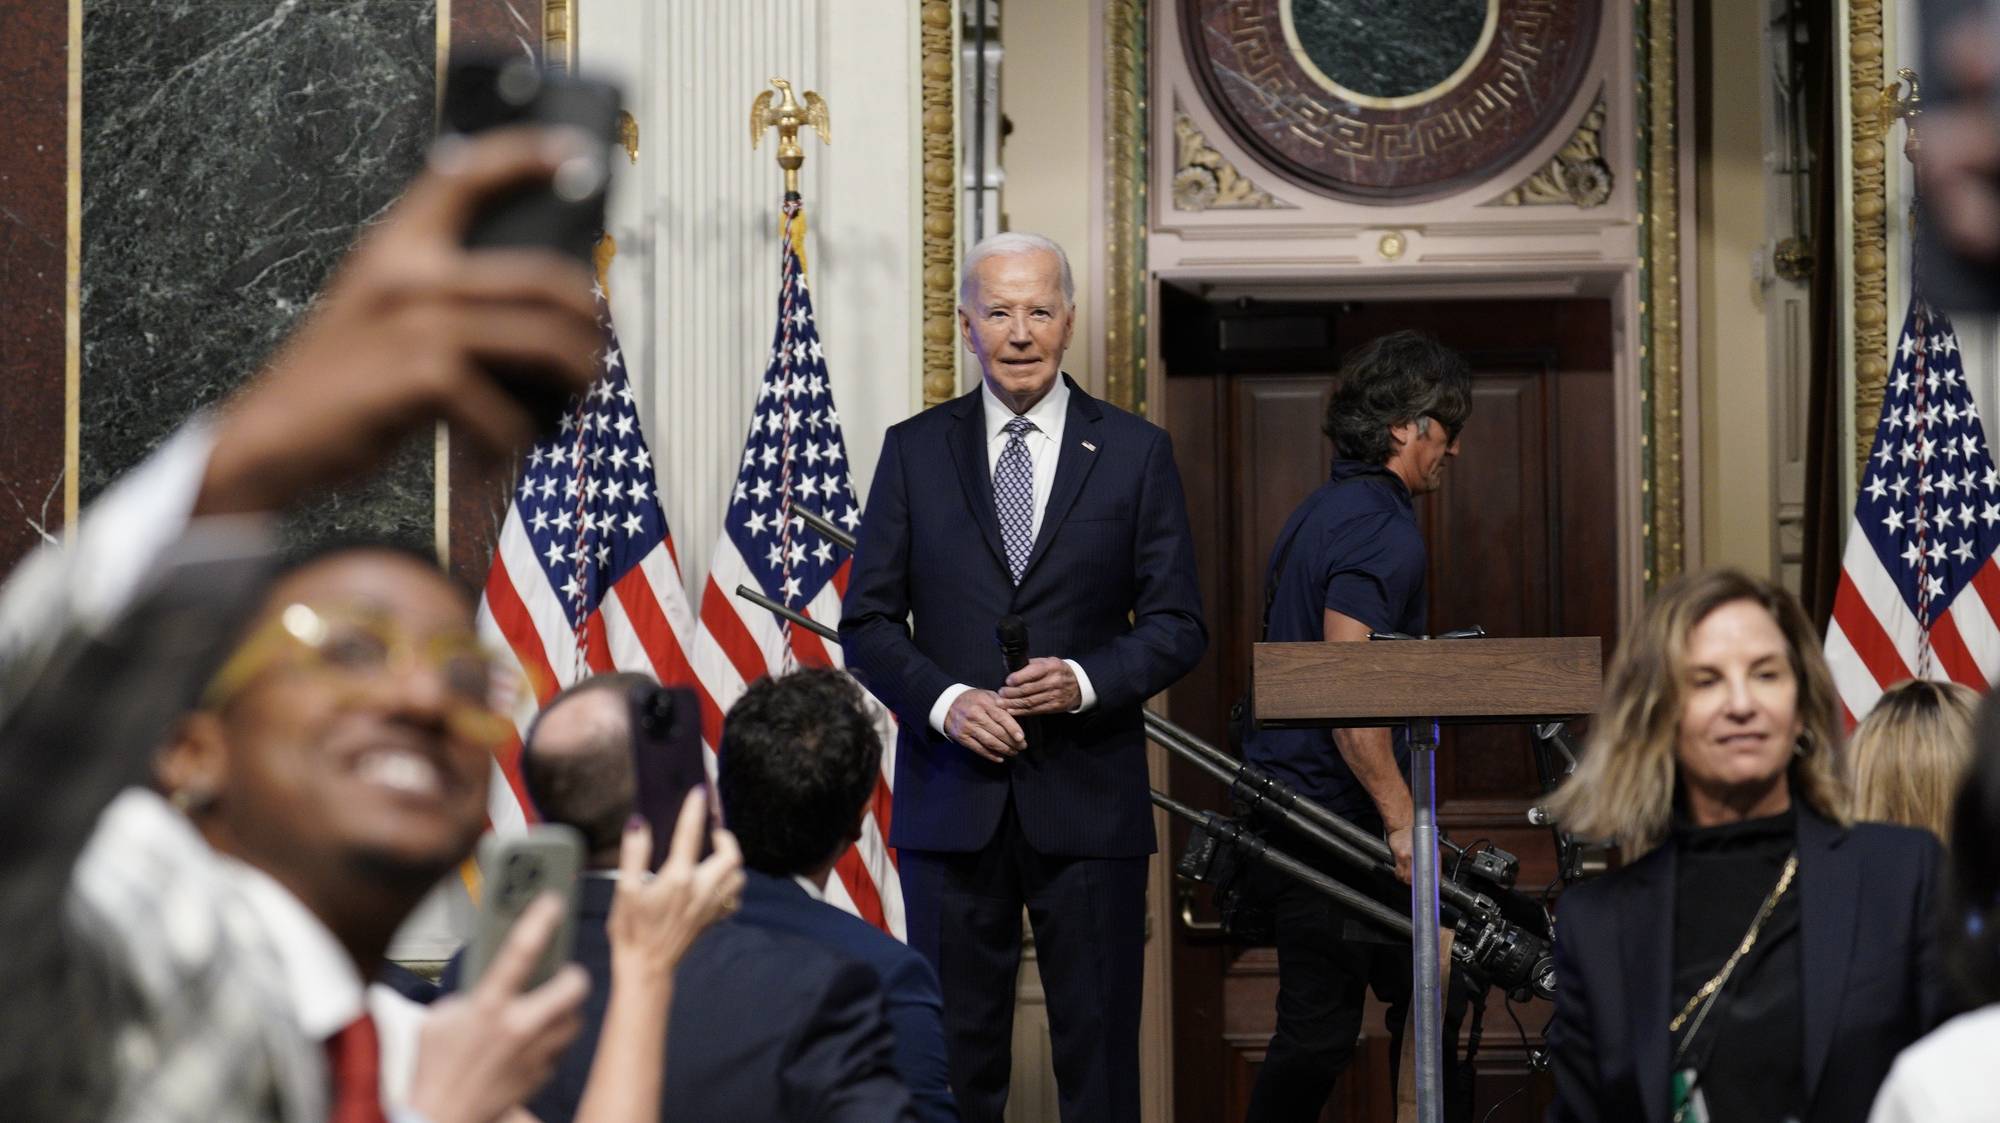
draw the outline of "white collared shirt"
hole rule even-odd
[[[423,1123],[422,1117],[405,1107],[418,1051],[419,1036],[427,1009],[383,984],[370,984],[360,976],[347,952],[321,920],[281,884],[265,872],[233,858],[223,857],[221,863],[238,887],[245,903],[273,942],[300,1030],[310,1039],[326,1042],[366,1012],[374,1018],[378,1039],[379,1087],[385,1112],[393,1123]]]
[[[1033,476],[1033,513],[1030,533],[1031,541],[1039,538],[1052,491],[1071,392],[1064,377],[1059,374],[1049,392],[1023,414],[1036,427],[1022,436],[1031,460]],[[997,472],[998,462],[1010,438],[1005,427],[1017,415],[982,381],[980,394],[987,445],[989,480]],[[953,703],[971,687],[960,682],[943,691],[929,712],[929,724],[941,734],[946,733],[944,722]],[[1079,664],[1072,659],[1063,659],[1077,679],[1081,701],[1072,713],[1088,711],[1098,700],[1091,682]]]

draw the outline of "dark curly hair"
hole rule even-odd
[[[862,809],[871,796],[881,761],[881,745],[855,682],[843,672],[829,669],[802,669],[779,677],[758,679],[725,715],[719,750],[718,792],[726,823],[738,838],[747,868],[783,877],[805,872],[832,858],[854,835]]]
[[[1471,413],[1471,385],[1468,367],[1460,356],[1427,334],[1405,329],[1372,339],[1347,355],[1337,374],[1338,388],[1329,402],[1323,428],[1341,457],[1379,465],[1388,462],[1397,447],[1390,434],[1391,428],[1429,416],[1444,425],[1449,435],[1455,438]]]
[[[1944,959],[1949,973],[1959,992],[1955,997],[1967,1008],[2000,1001],[2000,695],[1988,693],[1977,708],[1973,728],[1973,749],[1969,771],[1957,795],[1953,809],[1945,900]]]

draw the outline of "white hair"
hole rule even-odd
[[[981,263],[989,258],[1034,253],[1048,253],[1055,257],[1059,266],[1061,291],[1067,305],[1075,307],[1075,287],[1071,268],[1065,252],[1056,242],[1039,234],[1011,231],[991,235],[978,242],[965,256],[961,270],[959,290],[960,305],[967,304],[976,282],[976,270]]]

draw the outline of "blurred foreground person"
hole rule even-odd
[[[429,169],[359,245],[265,372],[213,416],[196,419],[92,506],[70,547],[32,556],[0,592],[0,958],[0,1098],[10,1117],[43,1120],[381,1120],[377,1051],[361,992],[392,932],[428,885],[468,853],[483,812],[489,710],[482,667],[470,652],[472,605],[435,567],[383,549],[335,552],[289,571],[260,607],[250,639],[177,735],[196,770],[182,789],[226,860],[144,784],[149,760],[212,662],[120,664],[121,677],[79,677],[66,655],[111,635],[161,574],[192,576],[182,620],[169,603],[149,631],[119,639],[130,652],[170,652],[191,633],[215,633],[212,650],[258,592],[239,561],[268,539],[270,516],[309,495],[372,471],[401,441],[446,419],[496,455],[533,434],[531,417],[489,377],[488,363],[534,373],[556,391],[581,391],[594,376],[597,335],[586,270],[549,252],[462,249],[461,236],[484,199],[540,179],[591,149],[559,133],[516,131],[440,148]],[[494,1118],[527,1091],[570,1035],[586,983],[576,972],[518,996],[503,975],[418,1064],[408,1105],[431,1123]],[[530,959],[557,918],[544,906],[519,927],[508,956]],[[115,664],[120,651],[99,645],[94,657]]]
[[[1979,701],[1978,693],[1962,684],[1916,679],[1900,683],[1885,691],[1848,740],[1848,758],[1854,785],[1853,816],[1855,820],[1889,822],[1926,829],[1942,840],[1947,836],[1952,805],[1971,759],[1973,713]]]
[[[1977,712],[1971,768],[1956,796],[1951,819],[1944,934],[1945,962],[1959,1007],[1972,1007],[1904,1051],[1895,1063],[1870,1116],[1870,1123],[1969,1123],[1993,1119],[2000,1100],[2000,1067],[1992,1062],[2000,1053],[2000,701],[1989,694]]]
[[[894,1042],[884,1014],[881,982],[865,963],[798,936],[745,923],[741,916],[710,930],[691,946],[675,981],[665,1055],[667,1094],[652,1103],[653,1117],[669,1123],[890,1123],[910,1119],[910,1098],[894,1067]],[[616,945],[606,927],[617,925],[612,882],[605,880],[635,807],[632,714],[636,695],[663,689],[645,674],[621,673],[588,677],[549,700],[529,732],[521,763],[529,795],[544,820],[574,827],[585,836],[590,872],[580,884],[573,960],[587,970],[596,988],[585,1008],[583,1030],[557,1063],[555,1075],[526,1105],[544,1123],[581,1119],[587,1079],[597,1080],[592,1058],[621,1043],[600,999],[607,973],[615,979]],[[456,961],[445,973],[448,988],[456,978]]]
[[[1548,1036],[1557,1081],[1552,1121],[1862,1121],[1896,1053],[1937,1023],[1944,1004],[1932,901],[1941,848],[1926,832],[1898,826],[1848,823],[1849,798],[1836,756],[1839,732],[1832,684],[1809,620],[1793,595],[1763,579],[1721,571],[1688,575],[1661,589],[1619,646],[1583,763],[1549,806],[1566,831],[1622,843],[1630,864],[1563,894],[1555,952],[1559,988]]]

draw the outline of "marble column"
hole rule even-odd
[[[417,168],[432,131],[437,43],[434,0],[84,0],[81,486],[84,503],[141,458],[193,412],[214,403],[252,374],[308,305],[360,228],[382,212]],[[293,517],[292,535],[301,539],[384,534],[427,545],[434,526],[433,442],[427,434],[402,451],[385,476],[322,501]]]

